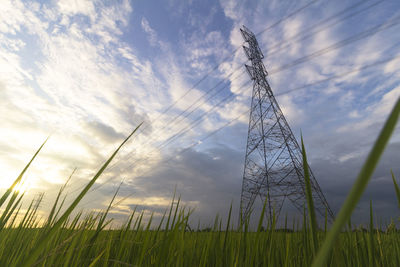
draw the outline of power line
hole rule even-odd
[[[365,31],[329,46],[325,48],[298,59],[289,64],[287,64],[277,68],[270,72],[270,75],[274,74],[289,68],[305,62],[326,53],[355,41],[365,38],[371,35],[396,25],[399,23],[398,18],[392,20],[387,23],[383,23],[376,26]],[[205,113],[193,122],[200,122],[193,125],[190,125],[183,129],[179,132],[165,141],[160,145],[155,149],[165,147],[165,145],[169,143],[176,138],[181,136],[201,122],[201,119],[209,112],[205,112]],[[224,98],[223,101],[220,101],[219,104],[226,101]],[[153,148],[152,152],[155,150]]]
[[[294,42],[302,41],[311,37],[320,32],[348,19],[353,17],[363,12],[384,2],[386,0],[382,0],[372,3],[372,4],[354,12],[347,15],[330,24],[328,24],[323,27],[322,26],[326,23],[346,13],[356,7],[369,1],[371,0],[366,1],[362,1],[355,4],[333,15],[305,30],[299,33],[292,36],[288,39],[284,41],[271,46],[268,50],[267,57],[269,57],[279,51],[288,47]],[[312,30],[317,29],[318,30],[302,35],[302,34]],[[282,43],[284,45],[282,48]]]
[[[228,56],[224,58],[221,62],[216,65],[205,75],[192,86],[183,94],[163,111],[157,116],[155,120],[158,120],[162,115],[166,113],[170,110],[180,101],[186,96],[202,82],[207,78],[208,78],[210,74],[216,70],[225,62],[235,54],[241,47],[241,45],[240,45]],[[269,30],[270,30],[278,25],[284,21],[292,17],[301,12],[319,0],[312,0],[303,6],[298,9],[297,9],[288,15],[283,17],[273,24],[267,27],[258,33],[257,35],[262,34]],[[147,128],[149,124],[145,124],[143,128],[138,131],[142,132]],[[229,44],[224,47],[226,48]]]
[[[222,84],[224,80],[226,80],[234,73],[241,68],[241,66],[232,72],[215,86],[208,90],[205,94],[201,96],[197,99],[191,105],[176,116],[175,116],[173,120],[165,124],[162,128],[156,131],[159,132],[175,121],[178,117],[182,115],[186,112],[196,103],[202,98],[211,92],[215,88]],[[279,20],[273,24],[267,27],[258,33],[256,34],[258,35],[262,34],[269,30],[270,30],[291,17],[299,13],[319,0],[314,0],[294,11],[288,15]],[[201,79],[196,83],[183,95],[176,101],[166,109],[163,113],[167,112],[192,90],[208,77],[208,76],[237,51],[241,47],[239,46],[233,53],[218,64],[208,73]],[[361,4],[367,1],[362,1],[345,9],[344,11],[352,9]],[[153,135],[145,144],[147,144],[158,137]],[[123,159],[121,157],[117,162],[113,164],[110,168],[111,169]],[[340,12],[325,20],[325,21],[340,14]],[[129,157],[133,152],[133,151],[124,156],[125,157]],[[196,110],[197,109],[193,109],[189,114],[183,117],[186,117]],[[153,122],[158,120],[162,114],[160,114]],[[198,105],[199,108],[202,105]],[[146,125],[144,128],[148,127]],[[241,63],[244,64],[245,62]],[[143,129],[140,130],[143,131]]]
[[[329,52],[351,43],[362,39],[399,24],[400,20],[397,18],[387,23],[383,23],[371,28],[356,35],[345,39],[327,47],[295,60],[289,64],[285,64],[277,68],[273,69],[269,74],[272,75],[297,65],[305,62]]]
[[[362,66],[358,68],[329,77],[325,79],[320,80],[301,86],[291,89],[281,93],[275,94],[276,97],[292,93],[292,92],[297,91],[322,83],[341,77],[343,77],[362,70],[368,69],[378,65],[393,61],[398,58],[400,58],[400,54],[393,57],[378,61],[368,65]],[[167,163],[178,156],[183,154],[199,144],[203,143],[206,140],[216,134],[220,131],[239,119],[250,111],[248,108],[246,111],[242,113],[238,116],[224,124],[224,125],[213,131],[200,140],[185,148],[173,155],[164,160],[158,164],[163,164]],[[152,169],[141,175],[142,177],[146,175],[152,171]],[[134,194],[133,192],[122,199],[126,199]],[[87,202],[82,205],[85,206],[91,202]]]
[[[383,30],[398,24],[399,23],[395,21],[394,23],[389,23],[385,25],[385,23],[379,25],[373,28],[361,33],[356,36],[353,36],[345,40],[339,42],[324,49],[315,52],[309,55],[296,60],[289,64],[284,65],[274,70],[270,74],[275,73],[307,61],[311,59],[333,50],[350,43],[356,41]],[[170,144],[171,138],[175,139],[180,136],[186,132],[181,130],[180,132],[167,140]],[[277,25],[277,22],[263,31],[257,34],[261,34],[267,30],[272,28],[272,27]],[[286,18],[289,18],[294,13],[290,13]],[[115,167],[116,163],[109,169],[109,170]],[[179,117],[180,116],[175,116],[174,120]],[[210,92],[213,90],[211,89],[206,92]],[[166,145],[161,144],[163,148]],[[188,109],[181,113],[181,114],[187,111]],[[222,84],[221,82],[216,85]],[[224,62],[222,62],[218,65],[220,65]],[[186,117],[191,114],[189,113]],[[300,9],[296,11],[301,11]],[[192,104],[189,108],[193,106]],[[192,125],[193,127],[197,125]],[[233,73],[232,72],[228,77]],[[314,2],[316,1],[311,1]]]
[[[162,160],[165,161],[161,163],[166,163],[170,161],[178,155],[180,155],[184,153],[195,146],[200,142],[203,142],[207,139],[214,135],[224,128],[228,126],[233,122],[237,120],[244,115],[248,113],[248,110],[242,113],[242,114],[230,121],[226,123],[221,127],[207,135],[206,137],[202,139],[197,143],[195,143],[177,153],[177,154],[170,157],[166,160]],[[85,206],[91,202],[92,201],[88,201],[81,205],[84,206]],[[127,195],[126,198],[133,195],[134,193]],[[142,176],[145,175],[151,171],[148,171],[143,174],[142,175]],[[98,186],[97,190],[99,188]]]
[[[393,60],[399,57],[400,56],[395,56],[397,57],[392,57],[384,60],[378,61],[374,63],[357,68],[350,71],[344,72],[312,83],[297,87],[293,89],[286,91],[282,93],[275,94],[275,96],[280,96],[286,94],[303,89],[318,84],[341,77],[346,76],[352,73],[353,73],[370,68],[374,66],[388,62]],[[160,146],[157,147],[160,148],[164,147],[174,139],[181,136],[187,131],[191,130],[192,129],[200,123],[198,123],[206,114],[207,113],[208,113],[212,110],[210,110],[195,120],[195,124],[190,127],[183,128],[183,129],[168,140]],[[224,98],[223,100],[218,103],[218,105],[214,106],[214,108],[219,106],[219,104],[226,101]]]
[[[223,59],[220,63],[213,67],[211,71],[210,71],[199,80],[188,90],[180,97],[169,106],[160,114],[156,117],[155,121],[159,119],[163,114],[169,111],[173,107],[181,100],[187,95],[202,82],[214,71],[241,48],[241,46],[239,46],[228,56]],[[281,23],[290,18],[296,15],[318,1],[319,0],[312,0],[303,6],[290,13],[289,15],[285,16],[273,24],[269,26],[268,26],[258,33],[255,35],[259,35],[264,33],[272,29]],[[142,132],[147,128],[149,124],[145,124],[143,128],[139,129],[140,132]],[[115,167],[116,163],[110,168],[110,169],[114,167]],[[186,110],[182,112],[180,113],[183,114]],[[212,91],[213,90],[209,90],[208,92]],[[232,73],[228,76],[229,77]],[[121,158],[119,161],[122,160]],[[130,154],[133,152],[129,153]]]
[[[335,75],[331,76],[327,78],[312,82],[283,92],[275,94],[276,98],[277,97],[292,93],[296,91],[302,90],[309,87],[342,77],[346,76],[359,71],[368,69],[373,67],[379,65],[393,61],[396,59],[400,58],[400,54],[398,55],[363,66]],[[234,122],[238,120],[241,117],[249,112],[249,109],[246,109],[246,111],[233,119],[229,121],[222,126],[208,134],[203,138],[175,154],[162,161],[160,164],[166,163],[170,161],[177,156],[182,154],[194,147],[202,143],[206,140]],[[101,184],[95,189],[97,189],[109,182],[109,180]],[[154,169],[151,169],[140,176],[143,176],[152,171]],[[131,163],[126,169],[133,166]],[[146,159],[138,160],[135,163],[139,162]],[[93,191],[95,190],[90,190]]]
[[[169,143],[170,143],[178,138],[201,123],[203,118],[212,110],[215,110],[221,103],[226,102],[229,98],[232,102],[236,96],[237,95],[229,95],[223,99],[213,106],[209,111],[205,112],[195,120],[191,122],[191,126],[189,127],[185,127],[180,131],[157,146],[152,149],[149,153],[150,156],[154,151],[155,151],[164,147]],[[91,191],[93,191],[99,188],[104,184],[109,182],[116,178],[115,177],[111,177],[99,186],[95,188],[91,189]],[[135,164],[141,161],[148,159],[149,158],[144,158],[136,160],[126,168],[125,169],[129,168]],[[245,90],[245,86],[249,84],[252,80],[249,80],[243,84],[240,88]],[[70,192],[71,193],[78,191],[80,187]],[[115,167],[108,169],[108,171],[115,168],[117,166],[113,166]]]
[[[400,17],[396,17],[396,18],[389,21],[375,26],[365,31],[359,33],[343,40],[333,44],[325,48],[321,49],[303,57],[297,59],[288,64],[284,64],[272,70],[269,74],[274,74],[303,63],[327,53],[356,41],[358,41],[382,31],[390,28],[399,24],[400,22]]]
[[[194,127],[198,125],[205,116],[209,113],[213,111],[221,104],[225,102],[230,99],[233,100],[236,96],[235,94],[231,94],[221,100],[216,104],[209,110],[205,112],[201,115],[195,120],[191,122],[189,126],[193,128]],[[157,150],[158,149],[165,146],[166,143],[169,143],[186,132],[187,132],[187,128],[183,127],[185,128],[182,129],[171,137],[164,141],[160,144],[151,150],[150,154]],[[115,163],[108,168],[107,171],[113,170],[116,166],[122,159],[120,159]],[[78,186],[78,187],[69,192],[70,194],[75,192],[79,190],[82,186]],[[246,72],[243,71],[240,75],[236,76],[232,81],[238,78]],[[246,85],[251,81],[247,81],[244,85],[240,86],[240,89],[243,89],[245,85]],[[111,181],[112,180],[116,178],[114,176],[106,181],[107,182]],[[221,89],[223,89],[227,88],[229,84],[227,84]],[[98,189],[97,188],[90,190],[92,191],[96,189]]]
[[[307,4],[294,11],[288,15],[279,20],[273,24],[265,28],[256,34],[255,35],[257,36],[264,33],[269,30],[270,30],[278,25],[284,21],[296,15],[302,11],[309,7],[318,1],[320,0],[314,0],[307,3]]]
[[[335,75],[329,77],[324,79],[320,80],[304,85],[291,89],[280,94],[275,94],[275,96],[280,96],[284,94],[287,94],[304,89],[308,87],[316,85],[322,83],[332,80],[358,72],[362,70],[365,70],[375,66],[389,62],[394,60],[398,58],[400,58],[400,54],[396,56],[392,57],[369,64],[352,70]]]
[[[212,87],[194,101],[187,108],[182,111],[172,119],[172,120],[167,123],[161,128],[160,128],[153,134],[151,138],[146,141],[143,145],[147,145],[148,144],[152,141],[158,138],[157,133],[162,131],[163,130],[168,126],[173,123],[179,118],[181,118],[181,122],[184,118],[186,118],[195,111],[202,105],[200,101],[203,98],[209,94],[220,85],[223,84],[224,81],[228,81],[228,84],[219,89],[221,91],[217,91],[213,94],[204,100],[207,101],[214,97],[229,85],[229,82],[232,82],[244,74],[245,72],[244,70],[237,76],[231,80],[228,80],[232,75],[234,73],[240,69],[242,69],[242,65],[229,74],[228,77],[225,78],[219,82],[213,87]],[[110,169],[111,169],[123,159],[121,158],[111,166],[110,165]],[[192,111],[188,112],[191,108],[195,106],[197,103],[197,105]],[[126,157],[133,153],[133,151],[124,157]]]
[[[192,127],[194,127],[201,122],[201,119],[205,117],[208,113],[214,110],[218,107],[218,105],[228,100],[229,99],[233,100],[233,99],[236,95],[232,94],[224,98],[212,107],[209,111],[205,112],[199,117],[194,121],[191,122]],[[150,153],[151,153],[161,147],[164,147],[165,142],[166,142],[170,143],[174,138],[175,140],[179,134],[180,136],[185,128],[183,128],[176,134],[169,138],[158,146],[155,147]],[[120,159],[112,165],[106,170],[108,171],[112,170],[116,167],[118,163],[122,161],[122,159]],[[75,192],[79,190],[83,187],[81,186],[76,187],[76,188],[69,192],[70,194]],[[246,71],[242,71],[239,75],[234,78],[231,82],[242,76],[245,72]],[[220,89],[224,89],[227,88],[229,84],[227,84]],[[184,118],[190,115],[194,110],[191,111],[191,112],[187,114]],[[116,179],[114,177],[112,178],[107,180],[107,182],[112,181],[110,180]],[[208,98],[209,99],[215,96],[215,94]],[[133,151],[129,153],[130,154],[134,153],[133,152]],[[250,82],[248,81],[247,80],[246,84]],[[243,86],[239,87],[243,89]],[[236,69],[234,72],[237,71]],[[90,190],[93,191],[94,189]],[[170,124],[170,122],[167,123]],[[199,122],[197,123],[194,122]],[[145,143],[146,144],[149,142]]]
[[[363,9],[351,14],[352,15],[358,14],[359,12],[364,11],[378,4],[383,2],[385,0],[380,1],[375,3],[374,3],[371,5]],[[360,2],[350,7],[343,11],[349,11],[348,10],[350,9],[360,5],[360,4],[365,3],[365,1],[361,1],[363,2]],[[339,14],[343,12],[342,10],[342,12],[340,12],[332,16],[325,20],[326,21],[328,21]],[[346,18],[350,17],[348,16],[346,17],[344,18]]]
[[[205,112],[192,122],[193,123],[194,123],[190,129],[194,127],[195,126],[197,126],[206,115],[212,112],[221,104],[229,100],[235,100],[233,99],[237,96],[233,94],[234,95],[229,95],[224,98],[221,100],[208,111]],[[186,132],[185,129],[185,128],[167,140],[166,143],[163,143],[160,148],[164,147],[170,143],[174,140],[181,136]],[[243,88],[248,84],[250,80],[243,85],[239,88]]]
[[[378,61],[368,65],[362,66],[358,68],[336,75],[304,85],[296,88],[294,88],[278,94],[275,94],[275,96],[280,96],[292,93],[292,92],[304,89],[307,87],[313,86],[317,84],[322,83],[341,77],[346,76],[358,71],[367,69],[382,64],[392,61],[398,58],[400,58],[400,54],[393,57]],[[180,151],[176,154],[164,160],[164,163],[167,163],[178,156],[186,152],[190,149],[196,146],[217,133],[237,120],[241,117],[247,114],[250,110],[248,109],[237,117],[228,122],[221,127],[210,133],[198,142],[194,143],[191,145]],[[122,199],[126,199],[134,194],[133,192]],[[141,175],[142,176],[148,174],[151,170]],[[84,205],[89,204],[85,203]]]
[[[221,84],[225,80],[229,78],[232,74],[238,70],[238,68],[228,75],[225,79],[221,81],[215,86],[210,89],[203,95],[196,99],[191,105],[176,116],[174,118],[172,121],[170,121],[157,131],[158,132],[164,129],[169,125],[174,122],[177,118],[186,112],[196,103],[202,98],[211,92],[215,88]],[[329,27],[324,27],[310,34],[305,35],[300,40],[307,38],[327,28],[353,16],[371,8],[381,3],[386,0],[375,2],[365,8],[352,13],[349,15],[337,21],[330,25],[326,25]],[[361,1],[329,17],[316,25],[318,26],[322,25],[327,22],[340,15],[366,2],[367,1]],[[260,32],[259,35],[279,24],[280,20],[278,22]],[[329,49],[323,53],[331,52],[331,50],[339,48],[328,47]],[[158,138],[154,136],[144,144],[147,144],[153,140]],[[111,169],[123,159],[120,159],[109,168]],[[288,66],[284,66],[280,69],[278,71],[288,68]],[[303,58],[312,58],[312,55],[309,55]],[[286,18],[287,19],[293,14],[289,14]],[[125,156],[129,156],[134,152],[132,152]],[[291,44],[289,42],[284,48]],[[361,39],[367,36],[361,36],[360,40]],[[190,115],[194,110],[185,116]],[[301,32],[307,32],[311,27],[309,29]],[[295,62],[294,65],[301,64]],[[380,28],[378,31],[385,30]],[[299,33],[293,37],[299,36]],[[273,51],[275,52],[281,50],[281,49]],[[369,33],[369,31],[361,33]],[[285,41],[282,43],[286,43],[289,41]],[[302,10],[297,10],[297,12],[301,11]],[[321,52],[320,50],[315,53]],[[389,25],[390,27],[395,25]],[[377,27],[384,25],[382,24]],[[345,43],[340,46],[345,45]],[[355,41],[351,40],[350,42]],[[308,61],[308,59],[304,61]],[[267,55],[270,56],[270,54]]]

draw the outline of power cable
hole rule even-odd
[[[321,52],[325,53],[330,52],[327,50],[331,49],[335,49],[339,47],[333,47],[338,44],[336,44],[324,49],[316,52],[312,54],[297,60],[291,64],[288,64],[280,67],[276,70],[282,71],[281,70],[289,68],[289,66],[293,66],[304,62],[322,54]],[[384,27],[385,25],[382,24],[377,27],[379,28],[373,29],[372,33],[369,32],[371,32],[371,30],[361,33],[363,34],[360,38],[364,38],[369,35],[364,35],[369,33],[371,33],[369,34],[372,34],[392,26],[396,25],[398,23],[390,24],[392,25],[387,25]],[[344,45],[347,44],[351,42],[351,40],[355,41],[361,39],[359,38],[350,37],[349,40],[350,42],[345,43],[339,42],[339,43],[343,43],[340,45]],[[257,34],[261,34],[267,30],[280,23],[282,21],[278,21],[280,22],[275,24],[260,32]],[[287,18],[294,14],[293,13],[292,13],[285,18]],[[202,81],[201,79],[195,86]],[[180,136],[182,131],[177,135]],[[382,26],[381,30],[379,27]],[[218,65],[218,66],[222,64],[223,62]],[[300,9],[296,11],[301,11]],[[356,36],[354,37],[358,37],[360,36]],[[177,117],[173,118],[176,119]],[[274,71],[271,72],[274,73]],[[311,1],[314,2],[316,1]]]
[[[376,6],[384,2],[386,0],[382,0],[375,2],[370,5],[363,8],[347,15],[330,24],[328,24],[323,27],[322,26],[326,23],[334,19],[339,17],[354,8],[360,6],[358,5],[363,4],[368,1],[363,1],[359,2],[352,6],[343,10],[328,18],[318,23],[312,27],[309,27],[308,29],[301,32],[290,37],[284,41],[271,46],[268,50],[267,57],[269,57],[277,52],[290,46],[294,42],[302,41],[307,39],[322,31],[332,27],[342,22]],[[307,32],[311,32],[303,35],[302,34]],[[312,31],[313,29],[317,29],[316,31]]]
[[[304,89],[311,86],[322,83],[341,77],[346,76],[359,71],[363,70],[385,63],[392,61],[400,57],[400,53],[399,55],[364,66],[336,75],[304,85],[296,88],[291,89],[281,93],[275,94],[276,97],[292,93],[292,92]],[[171,156],[159,164],[167,163],[179,155],[181,155],[190,149],[202,143],[207,139],[214,135],[237,120],[241,117],[247,114],[251,110],[249,109],[237,117],[228,122],[221,127],[210,133],[206,136],[197,142],[191,145],[180,151],[176,154]],[[117,203],[119,204],[136,193],[131,193],[126,196]],[[152,169],[147,172],[141,175],[142,177],[150,173]],[[91,202],[87,202],[82,205],[85,206]]]
[[[225,62],[235,54],[241,47],[242,46],[238,46],[230,55],[224,58],[221,62],[216,65],[205,75],[192,86],[183,94],[176,100],[158,115],[155,120],[159,119],[162,115],[166,113],[170,110],[181,100],[200,84],[202,82],[207,78],[209,77],[209,75],[217,69]],[[292,17],[301,12],[319,0],[312,0],[303,6],[298,9],[297,9],[288,15],[283,17],[273,24],[267,27],[258,33],[257,35],[262,34],[269,30],[270,30],[278,25],[284,21]],[[149,124],[148,124],[138,131],[142,132],[147,128]],[[229,44],[224,47],[226,48]]]
[[[335,75],[331,76],[327,78],[312,82],[286,91],[281,93],[273,94],[277,97],[292,93],[295,91],[303,90],[303,89],[314,86],[318,84],[324,83],[331,80],[346,76],[359,71],[368,69],[381,64],[387,63],[396,59],[400,58],[400,54],[392,57],[382,60],[363,66]],[[197,145],[203,143],[207,139],[214,135],[221,130],[231,124],[242,116],[248,113],[250,109],[247,109],[244,113],[226,123],[221,127],[215,130],[208,134],[203,138],[182,150],[177,154],[173,155],[166,160],[162,160],[161,164],[168,162],[178,155],[180,155]],[[149,171],[140,176],[143,176],[154,169],[150,169]],[[98,186],[96,190],[106,183],[106,182]],[[126,169],[133,166],[131,163]],[[133,163],[139,162],[145,159],[143,159]]]
[[[276,68],[269,72],[269,74],[274,74],[295,66],[303,63],[320,56],[342,47],[351,43],[365,38],[392,27],[398,25],[400,22],[400,16],[388,22],[383,23],[373,27],[365,31],[359,33],[329,46],[320,50],[314,52],[310,54],[297,59],[287,64],[284,64]]]
[[[327,25],[327,27],[323,27],[316,31],[310,34],[304,35],[300,40],[306,39],[315,34],[321,31],[342,21],[371,8],[381,3],[386,0],[380,0],[382,1],[375,2],[368,6],[362,9],[352,13],[345,17],[339,20],[334,22],[333,24]],[[215,86],[210,89],[203,95],[196,99],[190,106],[174,117],[174,119],[166,124],[160,129],[157,130],[157,133],[164,129],[169,125],[175,121],[179,116],[181,116],[191,108],[195,103],[199,103],[198,101],[222,83],[223,83],[224,79]],[[329,17],[316,25],[320,26],[329,21],[337,17],[366,2],[367,1],[361,1]],[[279,24],[280,20],[278,22],[268,27],[258,34],[261,34]],[[153,135],[145,144],[147,144],[158,137]],[[111,169],[123,159],[121,158],[109,168]],[[238,70],[237,68],[227,76],[225,80],[229,78],[232,74]],[[129,157],[133,152],[132,152],[124,157]],[[285,48],[291,44],[289,43],[283,48]],[[191,110],[193,111],[186,115],[189,115],[195,110]],[[269,52],[268,57],[272,54]],[[289,41],[285,41],[282,43],[286,43]],[[292,15],[290,14],[287,18],[288,18]],[[271,53],[277,52],[276,50]],[[308,30],[312,28],[311,26]],[[294,37],[298,36],[300,35],[296,35]],[[306,32],[307,30],[302,32]],[[330,51],[326,51],[326,53],[328,52]],[[296,10],[299,11],[301,10]],[[305,56],[308,57],[310,56]]]

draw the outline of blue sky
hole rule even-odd
[[[313,171],[334,211],[338,210],[389,111],[400,94],[400,33],[399,18],[400,4],[397,0],[375,1],[179,1],[5,1],[0,5],[0,120],[2,127],[0,135],[0,167],[3,177],[0,186],[4,190],[19,173],[45,138],[51,136],[43,151],[27,173],[25,185],[28,200],[40,192],[45,192],[45,203],[51,203],[59,187],[76,167],[69,189],[71,199],[130,131],[143,121],[142,129],[123,150],[99,183],[103,185],[88,195],[79,207],[86,209],[100,209],[106,206],[118,184],[123,180],[119,198],[128,197],[112,211],[116,219],[123,219],[135,205],[155,210],[157,215],[167,206],[176,187],[185,205],[196,207],[195,216],[206,224],[211,223],[216,213],[225,214],[231,202],[238,208],[241,188],[250,99],[252,87],[243,65],[247,61],[241,47],[243,42],[239,29],[243,23],[256,34],[261,48],[265,56],[264,63],[270,74],[268,79],[282,109],[296,137],[302,130]],[[379,216],[387,220],[396,210],[394,194],[390,178],[390,168],[400,177],[400,136],[398,128],[354,216],[356,222],[364,222],[367,214],[368,200],[372,199]],[[172,142],[160,148],[175,133],[183,133]],[[306,5],[301,11],[291,14]],[[48,206],[43,205],[43,214]]]

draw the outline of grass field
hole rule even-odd
[[[391,221],[388,225],[376,226],[371,203],[369,228],[356,230],[348,225],[352,213],[366,187],[398,121],[400,112],[400,100],[398,100],[384,126],[333,224],[327,229],[327,223],[320,229],[316,222],[308,171],[305,167],[307,205],[309,212],[304,214],[302,224],[287,222],[284,229],[277,229],[274,221],[265,225],[263,211],[259,219],[257,229],[250,231],[247,220],[235,227],[231,221],[232,208],[227,210],[228,220],[225,225],[217,216],[213,228],[208,231],[191,230],[188,224],[192,211],[179,206],[179,200],[173,202],[158,225],[152,225],[152,219],[143,224],[143,213],[132,213],[123,226],[118,229],[107,229],[110,221],[106,216],[112,207],[115,195],[107,209],[98,213],[70,215],[122,147],[136,131],[132,132],[101,168],[72,203],[66,206],[62,187],[44,224],[39,224],[38,211],[42,197],[34,200],[26,211],[22,212],[21,207],[24,193],[14,189],[21,183],[24,174],[40,151],[44,144],[38,150],[19,176],[0,198],[0,266],[314,266],[400,266],[400,233]],[[400,191],[393,173],[393,186],[400,207]],[[302,142],[304,166],[308,166],[304,146]]]

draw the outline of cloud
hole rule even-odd
[[[140,192],[136,193],[139,197],[150,196],[157,196],[169,199],[176,186],[177,193],[182,195],[183,202],[191,203],[191,207],[196,207],[196,218],[207,218],[214,217],[216,212],[225,213],[232,199],[236,205],[240,192],[240,188],[243,158],[241,152],[233,150],[224,146],[209,149],[203,152],[192,149],[187,150],[184,154],[177,156],[168,163],[161,162],[159,166],[151,172],[133,179],[129,183],[133,187]]]
[[[150,42],[150,45],[156,47],[156,46],[161,48],[163,51],[168,50],[168,45],[164,42],[159,39],[157,34],[155,30],[151,27],[148,21],[144,16],[141,21],[141,26],[143,30],[147,33],[149,42]]]
[[[124,135],[115,131],[115,129],[107,125],[95,121],[93,122],[85,122],[84,127],[92,136],[98,137],[100,138],[102,143],[107,143],[111,141],[115,141],[120,140],[124,137]]]
[[[387,117],[394,106],[395,103],[400,96],[400,85],[387,92],[381,97],[379,101],[371,103],[366,109],[367,113],[355,123],[353,122],[350,124],[345,124],[338,129],[339,132],[350,132],[361,131],[379,122],[383,122],[386,117]]]
[[[146,93],[142,81],[147,82],[147,73],[153,72],[148,63],[139,60],[124,42],[112,43],[121,33],[121,29],[126,26],[131,9],[125,0],[118,5],[108,7],[98,2],[76,2],[69,6],[62,2],[58,5],[44,4],[41,8],[33,7],[18,1],[13,5],[7,2],[1,7],[15,18],[1,17],[0,24],[6,26],[7,31],[0,32],[0,43],[3,47],[0,58],[0,69],[6,70],[0,75],[2,108],[4,116],[0,118],[7,131],[3,131],[1,143],[14,142],[9,151],[19,151],[18,159],[9,156],[8,167],[3,169],[6,175],[22,168],[30,154],[49,134],[53,134],[28,176],[38,187],[47,188],[54,182],[59,183],[68,176],[74,167],[82,168],[80,178],[84,178],[92,168],[98,165],[111,147],[106,148],[108,143],[120,140],[140,122],[147,118],[138,101],[132,101],[133,95]],[[119,59],[128,59],[131,69],[124,69],[118,66]],[[90,23],[83,25],[75,16],[82,15],[91,17]],[[64,13],[63,17],[53,16],[58,12]],[[132,79],[130,74],[132,69],[136,70]],[[46,178],[51,184],[44,186]],[[9,34],[15,35],[10,42]]]
[[[156,32],[150,27],[149,23],[146,18],[143,17],[141,21],[141,24],[142,28],[148,35],[150,43],[152,46],[156,46],[158,42],[158,40]]]
[[[89,17],[92,23],[95,22],[97,15],[94,4],[92,1],[86,0],[80,1],[82,0],[75,0],[69,1],[67,0],[57,1],[58,10],[60,13],[72,16],[79,14],[81,14]]]
[[[400,147],[400,143],[394,143],[388,146],[361,200],[352,217],[353,223],[358,224],[366,222],[369,215],[368,210],[369,200],[372,200],[373,206],[377,216],[383,221],[389,221],[390,217],[397,211],[396,198],[390,174],[392,168],[395,174],[400,172],[397,162],[397,152]],[[337,213],[346,196],[354,182],[358,173],[363,163],[366,153],[363,153],[359,156],[350,158],[345,161],[333,160],[314,160],[311,167],[321,186],[324,191],[325,195],[334,211]]]

